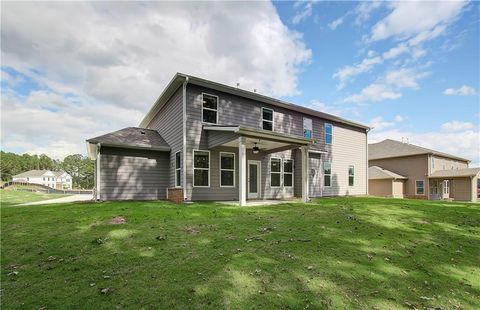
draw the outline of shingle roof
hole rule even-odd
[[[390,171],[377,166],[370,166],[368,170],[368,176],[369,180],[382,179],[407,179],[407,178],[403,176]]]
[[[480,168],[467,168],[465,169],[461,169],[455,170],[457,169],[445,170],[440,170],[436,171],[430,175],[430,178],[449,177],[464,177],[475,176],[479,174],[480,172]]]
[[[13,176],[11,176],[17,178],[28,177],[40,177],[44,175],[45,173],[50,172],[52,172],[49,170],[30,170]]]
[[[417,155],[427,154],[431,154],[449,158],[469,162],[470,160],[430,149],[411,144],[389,139],[387,139],[378,143],[369,144],[368,146],[369,160],[398,157]]]
[[[160,135],[156,130],[134,127],[128,127],[123,129],[100,136],[86,140],[90,143],[99,143],[108,146],[113,146],[151,149],[169,151],[170,147],[164,139]]]
[[[66,173],[65,171],[61,170],[59,171],[53,171],[54,175],[57,177],[59,177],[65,173]]]

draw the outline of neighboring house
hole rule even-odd
[[[371,166],[368,170],[369,181],[368,183],[369,191],[369,195],[385,197],[402,198],[404,197],[404,183],[407,178],[403,176],[377,166]]]
[[[54,172],[56,179],[56,189],[63,190],[68,190],[73,188],[72,179],[71,175],[64,171],[56,171]]]
[[[368,148],[369,158],[369,194],[383,196],[398,196],[399,190],[398,180],[402,180],[404,186],[402,192],[405,197],[430,199],[434,200],[441,199],[448,199],[464,201],[477,201],[477,182],[480,176],[480,168],[468,168],[469,160],[467,159],[406,143],[388,139],[378,143],[369,144]],[[391,180],[392,187],[396,181],[397,188],[394,193],[390,194],[386,191],[387,181],[380,181],[380,174],[384,174],[383,180]],[[389,179],[385,175],[390,175]]]
[[[187,201],[210,200],[239,200],[240,205],[245,205],[247,199],[284,199],[300,197],[305,201],[312,197],[367,194],[367,137],[368,127],[342,118],[268,97],[252,92],[187,75],[177,73],[137,128],[131,127],[87,140],[88,155],[96,161],[96,198],[100,200],[119,199],[165,199]]]
[[[31,170],[19,174],[12,177],[12,181],[17,182],[22,182],[42,185],[57,189],[72,189],[72,180],[71,176],[67,173],[63,171],[53,172],[49,170]]]

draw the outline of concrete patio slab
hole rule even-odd
[[[65,203],[81,201],[87,201],[92,200],[92,195],[86,194],[76,194],[78,195],[73,195],[65,197],[58,198],[32,202],[15,205],[18,206],[37,205],[50,204]]]

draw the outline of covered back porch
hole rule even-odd
[[[290,200],[296,197],[308,202],[308,181],[308,153],[311,146],[312,140],[301,137],[288,135],[264,130],[235,126],[223,126],[209,125],[202,128],[207,132],[207,142],[209,150],[215,150],[234,149],[238,159],[238,181],[234,189],[238,191],[238,205],[247,206],[247,199],[250,204],[256,201],[276,199],[283,199]],[[222,173],[223,156],[219,156],[220,175]]]
[[[434,200],[445,200],[468,201],[474,202],[478,201],[478,180],[480,173],[480,168],[466,168],[468,169],[443,170],[435,171],[429,178],[429,199]]]

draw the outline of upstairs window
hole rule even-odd
[[[203,93],[202,96],[202,122],[204,123],[217,124],[218,116],[218,97],[213,95]]]
[[[209,187],[210,185],[209,181],[210,171],[210,153],[207,151],[194,150],[194,161],[193,166],[194,172],[193,176],[194,178],[193,187]]]
[[[354,166],[352,165],[351,164],[348,168],[348,182],[349,186],[354,186],[354,175],[355,177]]]
[[[329,162],[324,162],[324,186],[326,187],[330,187],[331,185],[331,163]]]
[[[293,185],[293,160],[289,159],[284,159],[283,164],[283,181],[284,187],[292,187]]]
[[[307,118],[303,118],[303,134],[305,138],[311,139],[312,137],[312,119]]]
[[[325,123],[325,144],[332,144],[333,133],[332,128],[332,124],[329,123]]]
[[[265,130],[273,131],[274,112],[272,109],[264,108],[262,108],[262,128]]]
[[[281,159],[279,158],[271,158],[270,161],[270,175],[271,181],[270,183],[271,187],[280,187],[281,183]]]
[[[181,175],[181,153],[180,151],[175,154],[175,185],[176,187],[180,187],[182,183]]]
[[[235,155],[236,154],[232,153],[221,152],[220,155],[220,186],[223,187],[234,187],[235,185]]]

